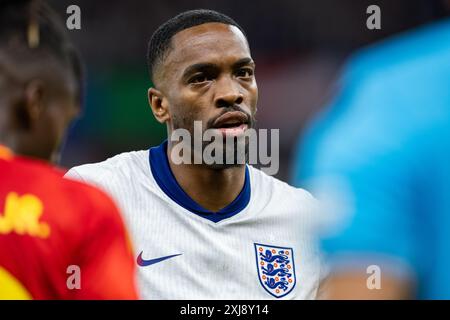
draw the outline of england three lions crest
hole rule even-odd
[[[268,293],[277,298],[280,298],[285,296],[291,292],[295,286],[296,280],[293,251],[292,248],[273,246],[255,243],[255,250],[258,275],[261,284]]]

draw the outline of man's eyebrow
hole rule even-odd
[[[254,61],[251,58],[247,57],[248,58],[243,58],[239,60],[233,64],[233,68],[236,69],[243,66],[248,65],[250,65],[254,67],[255,65]]]
[[[193,73],[206,70],[209,69],[217,68],[217,65],[212,63],[196,63],[198,64],[194,64],[187,67],[183,73],[183,77],[185,77]]]
[[[217,64],[211,63],[199,63],[188,66],[183,73],[183,77],[185,77],[193,73],[202,71],[207,70],[218,68]],[[248,65],[255,66],[255,65],[254,61],[250,58],[248,57],[237,60],[232,66],[233,69],[236,69],[245,65]]]

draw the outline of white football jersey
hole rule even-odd
[[[65,176],[96,185],[111,195],[123,212],[134,246],[138,268],[138,285],[142,299],[312,299],[316,297],[321,274],[319,254],[309,231],[315,212],[315,199],[306,191],[292,187],[250,166],[246,167],[245,185],[237,199],[218,213],[208,212],[192,200],[179,186],[170,170],[166,154],[167,142],[149,150],[123,153],[99,163],[82,165],[71,169]]]

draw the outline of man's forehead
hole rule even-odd
[[[246,43],[245,37],[238,27],[227,24],[216,22],[211,22],[198,25],[185,29],[179,32],[173,36],[173,40],[178,41],[192,40],[192,38],[209,36],[216,37],[233,37],[245,43]]]
[[[168,58],[173,63],[185,63],[212,58],[226,58],[227,55],[236,56],[240,59],[246,57],[250,57],[250,52],[246,38],[240,30],[234,26],[221,23],[207,23],[183,30],[175,35],[172,39],[171,48]]]

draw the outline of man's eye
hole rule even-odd
[[[211,79],[205,75],[198,75],[191,78],[189,82],[192,83],[200,83],[205,82]]]
[[[239,77],[248,78],[253,76],[253,70],[248,68],[244,68],[246,69],[239,69],[237,72],[237,76]]]

